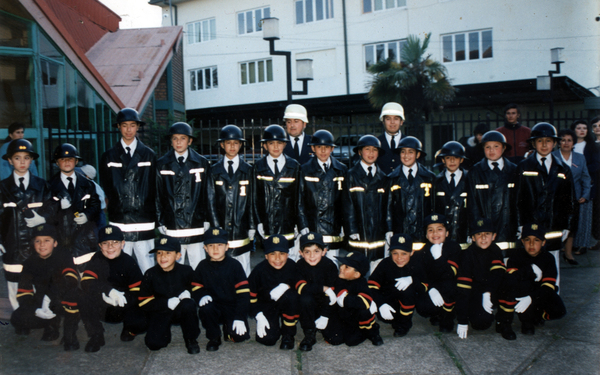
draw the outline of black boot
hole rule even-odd
[[[299,346],[299,350],[304,351],[311,351],[314,344],[316,344],[316,329],[305,329],[304,332],[305,337],[304,338],[301,342]]]
[[[439,331],[443,333],[449,333],[453,332],[454,328],[454,315],[452,312],[448,312],[444,311],[441,315],[440,318]]]
[[[440,324],[441,320],[440,315],[435,315],[429,318],[431,325],[436,326],[438,326]]]
[[[99,351],[101,347],[105,345],[105,341],[103,333],[99,333],[101,334],[96,334],[92,336],[88,342],[85,347],[85,351],[88,352],[95,352]]]
[[[189,339],[191,340],[185,340],[185,344],[188,352],[190,354],[197,354],[201,351],[200,350],[197,340],[193,339]]]
[[[522,322],[521,333],[527,335],[534,335],[535,333],[535,328],[533,323],[531,322]]]
[[[378,323],[375,323],[368,333],[369,334],[368,339],[371,341],[374,346],[380,346],[384,344],[384,343],[379,333],[379,328],[380,328]]]
[[[513,331],[510,323],[498,323],[497,321],[496,330],[497,332],[501,333],[502,337],[507,340],[514,340],[516,339],[516,335],[514,331]]]
[[[294,336],[287,334],[288,335],[283,335],[280,346],[280,349],[285,350],[289,350],[294,349],[295,343]]]
[[[60,322],[59,318],[55,317],[49,321],[45,328],[42,336],[41,341],[53,341],[57,340],[60,336],[59,329]]]
[[[129,342],[134,340],[136,336],[136,335],[128,330],[124,327],[120,335],[120,340],[124,342]]]
[[[208,351],[216,351],[218,350],[220,345],[221,345],[221,341],[220,336],[215,339],[211,339],[207,344],[206,349]]]

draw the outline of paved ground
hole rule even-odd
[[[572,267],[563,264],[561,271],[562,296],[568,309],[568,315],[560,321],[548,322],[532,336],[521,335],[518,321],[512,324],[518,337],[516,341],[506,341],[491,329],[481,332],[470,331],[468,339],[462,341],[454,334],[440,334],[423,318],[415,315],[413,328],[405,338],[393,338],[391,328],[384,324],[381,332],[385,343],[382,347],[373,347],[368,341],[356,347],[332,346],[324,343],[321,337],[311,352],[283,351],[276,347],[265,347],[253,341],[238,344],[224,343],[219,351],[210,353],[204,350],[207,340],[201,335],[201,353],[193,356],[187,354],[179,327],[172,327],[173,341],[168,347],[157,352],[147,350],[141,336],[129,344],[119,341],[121,325],[105,325],[107,345],[98,352],[91,354],[82,351],[87,339],[82,327],[77,331],[82,348],[75,352],[64,352],[58,341],[46,343],[40,341],[42,330],[35,330],[27,337],[17,336],[8,322],[10,312],[6,298],[0,298],[0,374],[174,374],[435,374],[600,374],[600,252],[593,251],[577,258],[582,266]],[[5,280],[0,280],[0,297],[6,297]],[[301,331],[297,337],[297,344],[303,337]]]

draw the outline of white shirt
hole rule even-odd
[[[573,153],[571,152],[568,159],[565,159],[564,156],[561,151],[560,155],[561,157],[561,158],[565,164],[569,166],[570,168],[572,165]]]
[[[127,153],[127,147],[129,147],[131,151],[130,150],[130,155],[133,156],[137,146],[137,138],[134,138],[134,139],[131,144],[127,145],[121,137],[121,142],[122,146]]]
[[[413,178],[416,177],[418,169],[418,165],[419,164],[415,163],[413,165],[408,167],[404,165],[402,165],[402,170],[407,179],[409,175],[409,170],[412,169],[412,174]]]
[[[286,163],[285,158],[283,154],[281,154],[277,159],[278,161],[277,166],[279,171],[281,172]],[[267,161],[268,165],[273,173],[275,173],[275,163],[273,162],[274,158],[270,155],[267,156]]]
[[[321,162],[323,161],[318,160],[318,163],[323,171],[326,172],[327,172],[327,169],[329,169],[331,166],[331,160],[329,157],[328,160],[325,162]],[[324,164],[328,167],[325,169]]]
[[[453,173],[455,174],[454,178],[456,185],[459,182],[463,174],[463,172],[459,169],[458,168],[455,172],[451,172],[447,170],[446,169],[445,175],[448,182],[449,183],[450,183],[452,178],[451,174]]]
[[[231,161],[233,162],[232,166],[234,174],[236,172],[239,166],[239,155],[237,155],[232,159],[230,159],[225,155],[223,159],[225,171],[226,170],[228,173],[229,169],[229,162]]]
[[[177,153],[175,150],[173,151],[175,155],[176,161],[179,162],[179,157],[184,157],[183,162],[187,161],[187,159],[189,155],[189,152],[186,148],[186,151],[182,154]]]
[[[369,172],[368,168],[371,167],[371,172],[374,177],[377,170],[376,164],[375,163],[370,166],[365,163],[361,160],[360,164],[368,176]]]
[[[390,146],[391,149],[391,143],[392,137],[394,138],[396,149],[401,139],[402,133],[401,135],[401,131],[400,131],[394,135],[390,135],[389,133],[385,132],[384,133],[389,146]]]
[[[305,134],[303,131],[298,137],[294,137],[290,136],[289,138],[291,143],[292,148],[294,147],[295,139],[296,138],[298,138],[298,154],[300,155],[302,152],[302,147]],[[281,168],[280,169],[281,171]]]
[[[76,186],[77,180],[76,174],[74,173],[73,172],[71,176],[68,176],[61,172],[60,175],[61,180],[67,189],[68,189],[69,182],[68,177],[72,178],[73,185]]]
[[[491,170],[495,169],[494,168],[493,164],[491,164],[495,162],[498,163],[498,168],[501,170],[503,170],[504,166],[504,162],[503,158],[500,158],[499,160],[493,161],[489,159],[487,159],[488,165]]]
[[[584,149],[586,145],[586,141],[581,141],[583,142],[579,142],[574,145],[573,151],[582,154],[584,153]]]
[[[15,183],[18,188],[20,184],[20,180],[18,180],[22,177],[24,178],[23,183],[23,184],[26,190],[27,189],[29,184],[30,178],[30,173],[28,170],[24,176],[20,176],[15,172],[13,170],[13,175],[15,182]]]
[[[547,154],[549,155],[545,156],[546,160],[545,160],[544,164],[546,168],[547,174],[550,170],[550,169],[552,162],[552,158],[551,154]],[[540,154],[536,153],[536,158],[538,162],[538,163],[542,164],[541,158],[543,157]]]

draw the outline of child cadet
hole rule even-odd
[[[458,142],[451,141],[444,144],[439,154],[444,165],[444,169],[437,175],[434,184],[435,195],[434,212],[445,215],[447,221],[449,238],[462,244],[466,244],[468,234],[467,201],[467,188],[466,181],[467,171],[462,168],[463,161],[465,160],[465,147]]]
[[[377,138],[380,140],[382,148],[384,152],[377,160],[377,165],[385,174],[389,175],[401,164],[399,155],[395,151],[402,137],[401,127],[402,127],[405,120],[404,109],[399,103],[389,102],[383,106],[379,119],[382,123],[384,128],[384,133]]]
[[[417,248],[423,247],[425,241],[424,224],[424,219],[432,213],[434,192],[433,185],[436,176],[417,161],[421,156],[425,156],[421,142],[416,137],[407,136],[400,141],[396,150],[400,155],[401,165],[392,172],[389,177],[389,203],[387,215],[388,219],[388,230],[394,233],[405,233],[411,236]]]
[[[378,157],[384,153],[379,140],[371,135],[366,135],[360,138],[354,150],[360,157],[361,161],[357,163],[348,171],[346,187],[348,191],[345,205],[348,210],[345,216],[348,222],[349,236],[348,244],[351,251],[363,253],[371,263],[371,272],[385,256],[385,244],[386,236],[391,236],[391,233],[386,234],[386,220],[388,179],[386,174],[375,164]],[[369,274],[363,273],[363,278]]]
[[[240,128],[234,125],[227,125],[221,129],[218,141],[224,152],[224,158],[210,168],[209,181],[207,186],[209,215],[212,226],[220,228],[226,228],[229,237],[228,252],[232,257],[240,262],[247,276],[251,272],[250,256],[256,231],[254,227],[252,212],[252,194],[254,183],[251,173],[251,166],[239,156],[240,149],[245,141]]]
[[[23,270],[20,277],[17,296],[20,307],[14,311],[11,317],[11,323],[15,328],[17,334],[28,335],[30,329],[44,328],[41,341],[53,341],[58,339],[60,335],[59,330],[61,316],[64,317],[64,330],[63,343],[65,351],[79,350],[79,344],[76,334],[79,318],[77,299],[78,274],[74,267],[73,260],[68,251],[57,246],[57,234],[54,227],[47,224],[43,224],[33,229],[32,240],[35,251],[23,264]]]
[[[97,243],[95,231],[96,223],[99,218],[101,207],[100,199],[97,193],[94,183],[75,171],[75,167],[81,158],[76,147],[69,143],[65,143],[56,147],[53,154],[53,159],[61,171],[49,181],[53,199],[61,204],[56,217],[57,222],[58,242],[72,254],[74,262],[80,272],[84,270],[87,264],[97,250]]]
[[[265,259],[255,267],[250,275],[249,280],[251,302],[250,313],[256,320],[256,341],[264,345],[273,346],[281,338],[280,349],[287,350],[293,349],[295,344],[294,339],[297,321],[299,317],[298,296],[294,288],[296,280],[296,264],[288,256],[289,249],[286,237],[276,234],[268,237],[264,242]]]
[[[321,234],[313,232],[300,236],[300,251],[302,258],[296,263],[297,279],[295,286],[299,296],[300,310],[300,323],[305,335],[298,348],[302,351],[310,351],[316,342],[316,335],[317,329],[321,330],[327,343],[333,339],[327,336],[329,332],[327,329],[330,306],[335,304],[337,300],[336,295],[332,288],[337,278],[338,270],[334,262],[326,256],[328,250]]]
[[[417,304],[419,295],[426,294],[428,287],[423,282],[424,276],[420,268],[419,262],[411,259],[413,242],[410,235],[400,233],[393,236],[390,241],[389,256],[383,260],[369,278],[369,287],[373,292],[374,299],[379,309],[379,314],[384,322],[391,323],[394,330],[394,337],[402,337],[407,335],[412,325],[413,312]]]
[[[459,266],[459,259],[461,251],[460,245],[449,237],[448,223],[444,215],[438,214],[431,214],[425,220],[427,244],[416,256],[415,262],[419,262],[424,274],[424,281],[429,287],[427,298],[421,299],[417,309],[419,314],[430,318],[430,322],[434,325],[439,325],[439,331],[448,333],[453,331],[454,324],[456,293],[456,277]]]
[[[157,239],[152,253],[156,253],[156,265],[151,268],[144,274],[140,290],[139,305],[146,312],[148,321],[148,328],[145,338],[145,344],[151,350],[158,350],[167,346],[171,341],[171,324],[180,324],[188,354],[198,354],[200,350],[197,340],[200,333],[196,301],[191,298],[192,288],[197,286],[193,283],[194,271],[190,266],[181,264],[177,262],[181,256],[180,250],[181,246],[177,238],[164,236]]]
[[[32,234],[32,228],[45,223],[52,224],[58,206],[52,198],[49,186],[46,181],[39,177],[32,175],[28,169],[32,161],[40,156],[33,149],[32,144],[24,139],[18,139],[11,142],[3,159],[8,161],[14,168],[13,173],[7,178],[0,182],[0,250],[3,254],[3,266],[8,286],[8,297],[14,311],[18,308],[17,295],[17,288],[23,262],[34,253],[31,242]]]
[[[335,146],[333,136],[328,130],[319,130],[312,135],[310,146],[315,156],[301,167],[302,177],[300,188],[300,197],[299,224],[301,229],[307,228],[311,231],[321,234],[328,248],[327,254],[332,260],[338,254],[338,250],[342,244],[343,222],[346,217],[348,208],[344,203],[344,196],[346,192],[346,179],[348,168],[330,155]],[[306,233],[306,229],[301,232]]]
[[[301,165],[309,161],[311,154],[311,150],[309,146],[311,142],[311,136],[305,133],[306,126],[308,122],[307,111],[304,106],[297,104],[290,104],[285,109],[283,118],[285,122],[288,139],[283,152],[285,155],[295,160]]]
[[[337,293],[336,308],[329,320],[330,330],[329,336],[336,339],[331,344],[344,343],[348,346],[356,346],[369,339],[374,346],[380,346],[384,343],[379,333],[379,325],[376,321],[377,306],[374,301],[366,279],[363,275],[369,273],[370,261],[360,252],[349,252],[346,257],[336,257],[340,263],[339,273],[334,288]]]
[[[221,343],[221,329],[219,325],[223,325],[223,334],[226,341],[242,342],[250,338],[247,319],[249,311],[250,299],[248,281],[245,273],[240,263],[228,255],[228,232],[220,228],[212,227],[205,234],[204,248],[208,256],[196,267],[192,296],[199,306],[199,316],[209,341],[206,347],[206,351],[217,351]]]
[[[566,309],[562,300],[557,292],[556,280],[558,273],[554,259],[551,254],[543,249],[546,241],[544,228],[535,222],[523,226],[521,241],[524,247],[509,258],[507,266],[509,289],[513,291],[515,298],[514,310],[517,314],[521,323],[521,333],[532,336],[535,332],[535,325],[543,325],[544,321],[562,318],[566,313]],[[510,315],[512,321],[513,309],[503,313]]]
[[[491,220],[493,225],[493,231],[496,235],[496,243],[502,250],[506,257],[509,249],[514,249],[517,232],[517,216],[515,188],[515,179],[516,166],[501,155],[509,147],[504,136],[496,131],[489,131],[483,135],[480,143],[484,149],[485,157],[470,169],[467,178],[467,200],[468,222],[472,223],[480,218],[487,218]]]
[[[156,162],[156,210],[159,230],[164,235],[176,238],[181,242],[181,256],[178,261],[184,264],[186,253],[191,267],[195,268],[205,256],[202,242],[205,229],[208,227],[207,178],[209,167],[208,160],[189,147],[194,140],[192,127],[185,122],[177,122],[172,125],[169,130],[170,141],[173,149],[169,151]]]
[[[289,257],[295,262],[299,257],[298,250],[294,245],[295,231],[298,215],[298,196],[300,180],[300,165],[293,159],[283,154],[283,150],[288,140],[285,130],[280,125],[269,125],[264,131],[261,141],[268,154],[254,164],[252,171],[252,180],[254,184],[254,193],[253,205],[254,218],[259,233],[264,240],[275,234],[281,234],[286,238],[290,252]]]
[[[462,339],[467,338],[468,324],[475,330],[484,330],[490,327],[494,321],[493,308],[494,304],[500,303],[499,310],[510,310],[514,306],[506,298],[503,283],[506,270],[500,249],[494,242],[496,236],[494,226],[489,218],[482,218],[473,223],[471,230],[473,243],[465,250],[461,252],[457,280],[457,287],[458,291],[456,300],[457,328],[457,334]],[[505,340],[515,340],[516,336],[506,315],[498,314],[496,318],[496,332],[500,333]]]
[[[155,191],[156,165],[156,159],[154,151],[142,143],[136,136],[139,128],[146,124],[141,120],[137,110],[130,108],[124,108],[118,112],[114,126],[118,128],[121,134],[121,140],[110,149],[103,153],[99,167],[101,185],[106,194],[109,224],[117,226],[123,231],[126,243],[123,251],[130,255],[134,252],[139,266],[142,272],[153,266],[155,262],[150,252],[154,244],[154,233],[156,218]]]
[[[90,339],[85,348],[85,352],[97,352],[105,343],[102,321],[109,323],[123,323],[120,340],[126,342],[134,340],[136,335],[146,330],[147,324],[145,315],[138,305],[138,300],[142,275],[139,267],[133,257],[122,251],[125,244],[123,234],[119,227],[108,225],[99,229],[98,236],[98,244],[99,250],[94,253],[81,277],[81,287],[83,291],[80,301],[81,318]]]
[[[558,272],[556,285],[560,285],[559,251],[562,246],[562,238],[567,239],[569,230],[577,230],[577,219],[573,220],[576,200],[571,172],[569,167],[563,163],[561,159],[553,156],[552,151],[559,138],[553,125],[546,123],[538,123],[532,128],[529,140],[535,151],[517,166],[517,211],[520,224],[536,223],[546,229],[546,248],[555,258]]]

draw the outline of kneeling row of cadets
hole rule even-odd
[[[305,335],[298,348],[309,352],[315,343],[318,330],[328,344],[355,346],[368,339],[377,347],[383,344],[377,321],[391,323],[396,337],[408,335],[415,310],[443,332],[453,332],[455,316],[458,322],[456,332],[460,338],[466,339],[469,325],[476,330],[486,330],[496,320],[496,331],[508,340],[517,339],[511,325],[515,311],[521,322],[521,333],[531,335],[544,321],[562,318],[566,311],[556,287],[557,268],[551,255],[543,249],[546,240],[543,227],[536,223],[525,225],[522,235],[523,248],[513,253],[505,267],[501,249],[493,242],[496,236],[490,219],[479,219],[473,226],[472,244],[462,252],[458,243],[449,239],[446,220],[443,215],[432,214],[425,219],[424,231],[428,242],[422,250],[414,252],[411,235],[395,234],[390,238],[389,254],[368,278],[370,263],[361,252],[350,252],[344,257],[336,257],[340,264],[339,271],[333,261],[325,256],[327,249],[321,234],[310,232],[300,237],[301,259],[295,262],[290,259],[287,241],[283,235],[272,235],[265,240],[265,260],[258,264],[247,279],[241,264],[228,254],[228,233],[223,229],[212,227],[205,234],[204,249],[208,256],[195,269],[177,262],[181,256],[181,244],[176,238],[164,236],[156,240],[154,250],[157,264],[142,275],[134,259],[122,251],[125,244],[123,233],[118,227],[109,225],[99,230],[99,248],[80,277],[68,251],[58,245],[58,236],[53,225],[43,224],[35,227],[33,241],[35,252],[24,263],[17,294],[19,307],[10,318],[17,334],[29,334],[30,329],[43,328],[42,341],[53,341],[59,338],[60,318],[64,317],[63,349],[70,351],[80,348],[76,334],[80,318],[90,338],[85,347],[85,352],[97,352],[105,343],[102,321],[112,323],[123,322],[121,341],[133,341],[138,334],[145,332],[145,344],[151,350],[160,350],[171,342],[171,324],[180,324],[188,353],[198,354],[199,319],[208,337],[207,351],[217,351],[223,341],[241,342],[250,339],[248,316],[256,318],[256,341],[267,346],[275,345],[281,337],[280,348],[287,350],[295,348],[296,325],[299,320]]]

